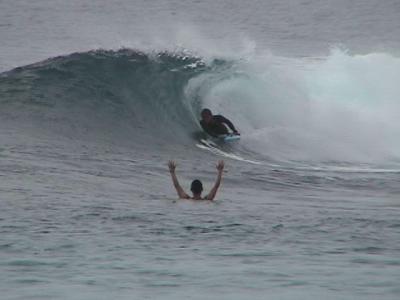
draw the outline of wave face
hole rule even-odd
[[[206,61],[201,58],[189,55],[166,53],[147,53],[124,49],[117,51],[105,51],[101,50],[67,55],[9,71],[0,75],[1,111],[2,122],[22,126],[28,124],[38,130],[47,130],[71,137],[96,139],[111,138],[115,143],[138,142],[145,145],[152,142],[182,144],[195,144],[193,133],[199,131],[197,119],[201,108],[208,107],[215,113],[220,113],[232,120],[242,133],[242,140],[235,150],[244,154],[282,161],[335,162],[378,162],[399,160],[400,150],[398,117],[400,110],[399,97],[400,59],[388,54],[350,55],[343,51],[334,50],[329,57],[317,59],[288,59],[271,56],[259,56],[243,60],[213,59]]]
[[[15,120],[27,122],[41,129],[50,129],[55,132],[79,138],[95,137],[99,138],[112,137],[116,143],[131,140],[145,144],[145,139],[157,138],[162,141],[169,137],[181,140],[197,127],[191,111],[192,108],[185,99],[184,88],[188,80],[207,69],[199,58],[163,53],[146,54],[141,52],[124,49],[119,51],[94,51],[86,53],[77,53],[66,56],[54,58],[35,64],[15,69],[2,74],[0,81],[0,88],[3,96],[1,100],[3,120]]]

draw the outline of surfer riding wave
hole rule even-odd
[[[233,124],[230,120],[221,115],[213,115],[210,109],[206,108],[202,110],[200,124],[203,130],[208,134],[213,137],[218,137],[222,135],[226,135],[230,134],[227,126],[231,130],[233,135],[241,135],[236,129]]]

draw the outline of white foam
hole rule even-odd
[[[298,160],[355,161],[362,162],[387,160],[400,157],[400,144],[399,140],[400,126],[398,119],[400,115],[400,86],[397,81],[400,76],[400,58],[383,53],[374,53],[363,55],[351,55],[342,50],[334,49],[329,57],[316,59],[290,59],[276,58],[270,55],[266,57],[256,57],[250,61],[242,62],[230,69],[228,73],[211,78],[205,78],[192,83],[190,90],[200,94],[203,101],[203,106],[208,107],[216,114],[220,113],[232,120],[242,133],[242,141],[254,151],[281,159]]]
[[[217,155],[236,160],[250,163],[255,164],[261,164],[263,163],[259,162],[252,160],[247,159],[240,156],[236,154],[223,151],[218,146],[211,142],[211,143],[204,140],[202,140],[201,143],[197,143],[196,146],[201,149],[209,151]]]

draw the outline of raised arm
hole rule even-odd
[[[217,178],[215,183],[214,186],[209,193],[205,198],[207,200],[213,200],[215,197],[219,187],[221,183],[222,178],[222,174],[224,167],[224,161],[222,160],[221,159],[218,163],[216,169],[217,167],[218,173]]]
[[[176,164],[174,161],[170,160],[168,164],[170,173],[172,178],[173,183],[176,190],[180,199],[189,199],[190,197],[188,194],[187,195],[181,186],[180,186],[179,182],[175,173],[176,165]]]

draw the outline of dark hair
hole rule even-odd
[[[193,180],[193,182],[191,184],[191,190],[193,193],[194,194],[199,194],[203,191],[203,187],[201,181],[196,179],[197,180]]]
[[[201,111],[201,116],[208,115],[212,115],[212,113],[210,109],[206,108]]]

